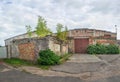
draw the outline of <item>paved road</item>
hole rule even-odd
[[[57,77],[59,76],[53,77],[39,76],[32,74],[24,72],[23,72],[13,69],[3,72],[4,69],[7,69],[7,67],[1,64],[0,65],[0,82],[84,82],[78,78],[70,77]]]
[[[91,72],[100,71],[101,70],[101,66],[102,67],[107,64],[102,60],[101,60],[97,57],[93,55],[82,55],[76,54],[74,55],[71,57],[70,57],[68,61],[63,64],[56,66],[52,67],[53,72],[54,71],[63,72],[74,74],[77,74],[85,72]]]
[[[21,72],[16,70],[13,70],[5,72],[0,72],[0,82],[86,82],[79,79],[80,78],[70,77],[57,77],[59,76],[54,77],[40,76],[34,75],[29,73]],[[91,82],[120,82],[120,76],[115,76],[113,77],[108,78],[104,79],[100,79],[95,81],[88,81]]]
[[[0,65],[0,73],[3,69],[7,68],[7,67],[1,64]]]
[[[22,72],[16,70],[13,70],[5,72],[0,72],[0,82],[85,82],[79,79],[80,78],[66,77],[56,77],[58,76],[54,77],[48,77],[44,76],[43,78],[43,76],[39,76],[28,73]]]
[[[100,68],[100,66],[107,66],[108,64],[102,62],[102,61],[103,60],[104,60],[108,62],[110,64],[111,64],[109,68],[109,65],[106,71],[112,71],[118,69],[116,70],[120,70],[120,58],[116,56],[113,57],[109,56],[111,57],[107,56],[101,56],[98,58],[102,59],[102,60],[100,60],[95,57],[87,57],[86,59],[86,56],[83,56],[79,58],[78,59],[78,56],[76,60],[74,57],[73,55],[72,59],[61,66],[61,69],[59,67],[59,65],[57,69],[59,68],[60,69],[59,71],[61,71],[62,68],[63,71],[63,69],[67,72],[76,73],[80,73],[82,71],[99,71],[95,68]],[[53,76],[54,77],[42,76],[34,75],[29,73],[23,72],[17,70],[11,69],[6,71],[2,71],[7,68],[7,67],[1,64],[0,65],[0,82],[87,82],[80,79],[81,78],[73,77],[67,77],[69,76],[64,77],[56,76],[57,77]],[[116,76],[113,73],[113,76],[108,78],[95,80],[96,81],[87,81],[90,82],[120,82],[120,75]],[[90,62],[87,64],[85,63]],[[74,70],[72,69],[73,67],[74,69]],[[93,68],[95,69],[92,69]],[[108,74],[109,76],[109,73]]]
[[[120,74],[119,76],[115,76],[103,79],[101,79],[94,81],[89,81],[92,82],[120,82]]]

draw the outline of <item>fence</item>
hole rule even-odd
[[[4,46],[2,47],[0,47],[0,58],[7,58],[6,47]]]

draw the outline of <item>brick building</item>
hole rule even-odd
[[[82,29],[77,29],[69,30],[68,33],[69,45],[68,43],[68,49],[67,48],[66,50],[67,46],[65,47],[63,47],[63,51],[66,52],[68,51],[67,50],[69,51],[67,52],[75,53],[86,53],[86,48],[87,50],[88,45],[93,44],[99,43],[107,45],[112,44],[116,44],[116,40],[117,42],[116,38],[117,34],[115,33],[113,33],[108,31],[100,30],[92,29],[82,28],[84,29],[80,28]],[[19,35],[5,40],[5,44],[7,49],[7,56],[10,57],[14,57],[20,55],[20,53],[16,52],[19,49],[18,44],[22,46],[23,46],[24,43],[26,47],[28,39],[26,38],[28,38],[28,34],[27,33],[20,35]],[[57,41],[51,41],[53,42],[55,43],[53,43],[52,44],[50,40],[49,42],[48,40],[48,44],[51,45],[56,45],[59,47],[55,49],[59,49],[60,45],[59,45],[54,42],[56,42]],[[33,32],[32,37],[33,38],[37,37],[38,36],[34,33],[36,32]],[[34,43],[36,43],[34,42],[38,41],[36,38],[36,41],[35,40],[35,39],[31,41]],[[57,51],[55,50],[51,47],[47,47],[45,48],[50,48],[54,51]],[[36,46],[40,46],[42,42],[40,44],[34,45]],[[31,46],[34,44],[27,44]],[[22,40],[22,44],[21,42]],[[43,42],[45,42],[44,40]],[[45,44],[47,44],[46,42]]]
[[[118,34],[107,31],[102,30],[90,29],[84,28],[82,29],[77,29],[71,30],[68,32],[69,40],[69,52],[78,53],[86,53],[86,48],[87,50],[88,45],[93,44],[94,44],[98,43],[107,45],[112,44],[116,44],[117,35]]]

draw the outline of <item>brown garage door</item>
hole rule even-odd
[[[89,39],[87,38],[78,38],[80,39],[76,39],[74,40],[75,48],[75,53],[86,53],[86,50],[89,44]]]

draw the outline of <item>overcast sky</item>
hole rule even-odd
[[[36,26],[38,15],[39,15],[45,18],[47,22],[49,28],[50,28],[54,31],[55,31],[56,25],[57,23],[61,23],[64,25],[68,26],[69,29],[80,28],[91,28],[105,30],[115,32],[115,25],[117,25],[118,31],[118,39],[120,39],[120,0],[0,0],[0,45],[4,45],[4,40],[13,36],[15,36],[26,32],[25,25],[31,25],[34,31],[34,27]]]

